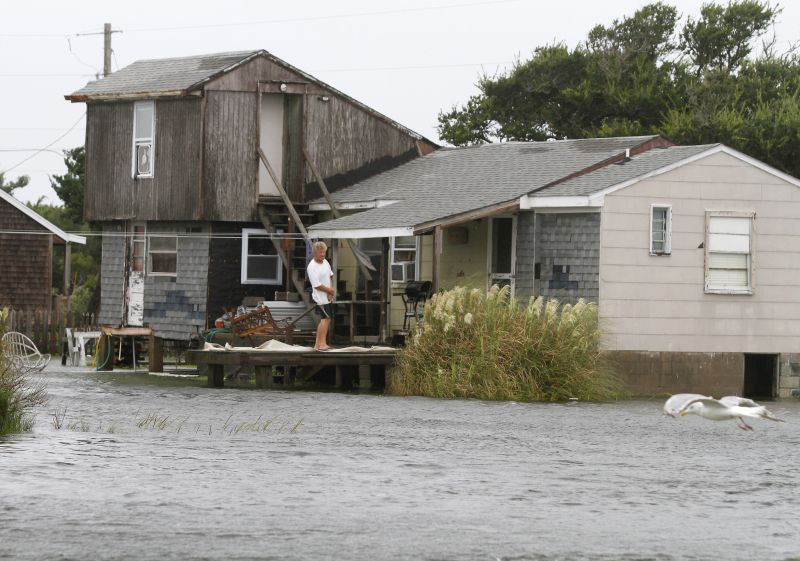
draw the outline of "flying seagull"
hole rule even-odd
[[[738,427],[744,430],[754,430],[751,426],[744,422],[743,417],[766,419],[779,422],[784,421],[776,417],[763,406],[750,399],[736,396],[725,396],[718,400],[711,397],[698,394],[676,394],[668,399],[664,406],[665,414],[675,417],[693,414],[711,420],[719,421],[724,420],[735,420]]]

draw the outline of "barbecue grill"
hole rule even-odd
[[[418,321],[421,317],[424,305],[430,294],[431,288],[431,281],[410,281],[406,285],[402,297],[405,307],[403,331],[407,331],[409,326],[410,319],[413,318]]]

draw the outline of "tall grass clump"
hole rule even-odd
[[[618,399],[625,394],[604,363],[600,345],[601,335],[596,304],[583,300],[560,307],[557,300],[531,299],[525,307],[509,297],[509,288],[493,286],[488,292],[460,287],[434,295],[425,308],[424,319],[414,330],[398,356],[390,377],[389,393],[397,395],[419,395],[444,398],[474,398],[490,400],[543,401]]]
[[[0,435],[31,430],[34,421],[27,413],[29,409],[46,401],[46,395],[44,383],[32,381],[25,371],[21,369],[9,359],[3,347],[2,336],[6,331],[7,309],[1,309],[0,314]]]

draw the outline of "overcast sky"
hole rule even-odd
[[[112,23],[112,71],[138,60],[245,50],[264,49],[430,139],[437,142],[437,113],[465,101],[477,91],[475,84],[481,73],[493,74],[508,69],[516,58],[528,59],[536,47],[560,41],[574,48],[596,23],[608,25],[616,18],[631,14],[647,2],[615,0],[416,0],[392,1],[358,0],[228,1],[139,0],[129,3],[109,1],[18,0],[4,2],[0,29],[0,168],[11,181],[22,174],[31,176],[31,185],[14,193],[20,200],[61,204],[49,184],[48,175],[65,173],[61,151],[85,143],[85,104],[67,102],[63,96],[77,90],[103,70],[103,22]],[[800,40],[800,1],[785,2],[778,27],[779,48]],[[703,0],[673,0],[681,15],[697,17]]]

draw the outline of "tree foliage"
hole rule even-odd
[[[0,172],[0,189],[10,194],[12,194],[14,190],[27,186],[30,180],[30,177],[26,175],[19,176],[16,180],[6,180],[5,176],[5,172]]]
[[[99,294],[97,290],[102,246],[100,236],[91,235],[97,230],[93,224],[83,221],[83,209],[85,177],[85,150],[82,146],[64,151],[64,161],[68,171],[64,175],[52,175],[49,182],[63,203],[64,207],[39,204],[33,206],[34,210],[65,231],[80,233],[87,236],[87,244],[83,246],[74,246],[71,255],[71,262],[73,296],[71,303],[74,311],[95,311]],[[55,287],[60,287],[59,279],[63,278],[63,257],[59,257],[54,264],[53,278]]]
[[[85,177],[85,148],[81,146],[68,150],[64,150],[64,161],[67,168],[67,173],[63,175],[55,175],[50,178],[51,186],[64,204],[70,219],[76,223],[83,222],[84,183]]]
[[[793,51],[775,53],[774,35],[768,39],[781,8],[756,0],[738,0],[725,5],[704,4],[698,18],[688,17],[681,29],[678,10],[662,2],[652,3],[607,26],[597,25],[588,34],[585,42],[572,49],[560,43],[538,47],[528,61],[517,61],[507,74],[480,77],[479,92],[464,104],[438,114],[440,138],[453,145],[468,145],[495,141],[533,140],[661,134],[678,143],[725,143],[792,175],[800,176],[800,161],[793,155],[800,140],[800,61]]]

